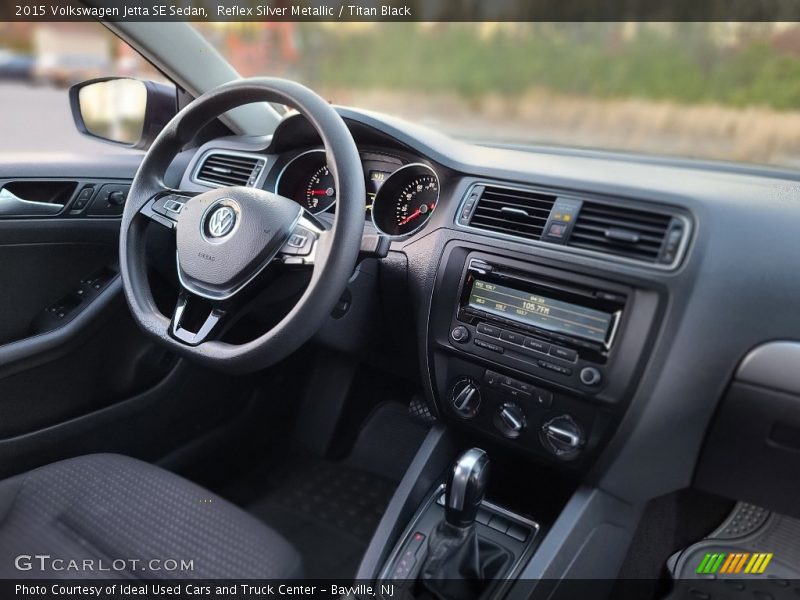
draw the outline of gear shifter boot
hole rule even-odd
[[[420,574],[421,586],[432,596],[440,600],[468,600],[480,597],[491,589],[494,583],[505,574],[511,555],[505,550],[490,541],[478,537],[474,525],[464,528],[456,527],[443,520],[433,532],[429,541],[428,553]]]

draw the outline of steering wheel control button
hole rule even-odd
[[[501,354],[505,351],[503,347],[481,339],[480,338],[476,338],[473,343],[477,346],[491,351],[497,353]]]
[[[545,448],[558,457],[564,459],[571,459],[576,457],[580,452],[585,442],[584,434],[582,429],[570,415],[560,415],[543,424],[540,434],[540,438]]]
[[[479,333],[490,337],[499,338],[501,334],[501,329],[497,327],[484,323],[479,323],[476,328],[476,331]]]
[[[502,405],[500,409],[495,415],[493,421],[495,426],[501,434],[508,438],[513,439],[519,437],[526,424],[525,415],[521,407],[514,403],[509,402]]]
[[[175,220],[183,208],[185,201],[189,198],[172,194],[167,194],[158,198],[153,202],[152,209],[154,212],[172,219]]]
[[[310,254],[314,238],[313,233],[302,228],[298,227],[295,231],[289,238],[281,250],[281,254],[293,256],[306,256]]]
[[[308,241],[308,237],[309,236],[297,233],[291,236],[287,242],[287,247],[297,248],[301,248],[305,246]]]
[[[172,195],[163,202],[163,207],[167,214],[167,216],[170,216],[170,213],[177,215],[181,212],[184,204],[185,198],[183,198],[178,196]]]
[[[463,326],[456,326],[451,332],[450,336],[453,341],[457,343],[464,343],[468,341],[470,336],[469,332],[467,328]]]
[[[455,383],[451,391],[451,399],[452,407],[459,416],[466,419],[470,419],[476,416],[480,408],[482,399],[479,387],[471,378],[464,378]]]
[[[593,367],[584,367],[580,372],[579,376],[581,383],[587,386],[595,386],[599,384],[602,380],[602,376],[600,372],[597,368]]]

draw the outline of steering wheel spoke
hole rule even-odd
[[[169,229],[175,229],[181,212],[186,202],[192,197],[196,196],[198,193],[169,189],[165,189],[154,194],[141,208],[140,214]]]
[[[201,299],[186,291],[181,291],[169,326],[171,336],[189,346],[196,346],[211,338],[218,332],[227,312],[215,304]]]

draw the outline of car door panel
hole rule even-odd
[[[94,287],[83,283],[91,279],[94,273],[100,272],[116,262],[117,251],[113,245],[85,243],[24,243],[12,245],[0,245],[0,281],[4,282],[3,293],[0,297],[0,346],[43,333],[42,318],[51,313],[55,320],[67,324],[89,301],[88,296]],[[73,307],[71,299],[79,300]]]
[[[217,398],[206,392],[213,389],[196,370],[179,368],[182,363],[146,338],[133,322],[125,302],[117,266],[121,204],[108,202],[111,192],[127,190],[142,155],[135,154],[123,161],[117,156],[34,162],[0,161],[0,190],[9,189],[20,200],[57,206],[57,211],[23,215],[0,211],[0,349],[0,450],[19,464],[36,465],[40,459],[53,460],[81,450],[78,434],[96,438],[90,448],[141,454],[156,451],[142,444],[142,435],[151,434],[161,438],[158,451],[173,449],[211,426],[224,425],[224,413],[235,412],[246,392],[223,376],[215,379],[215,385],[228,386],[225,411],[198,426],[198,415],[212,410]],[[162,401],[166,412],[153,411],[148,418],[139,412]],[[178,183],[186,163],[177,162],[173,179]],[[139,415],[129,426],[113,421]],[[91,189],[86,201],[77,206],[82,190]],[[101,426],[118,432],[112,436],[102,435]],[[194,390],[194,397],[184,396],[186,389]],[[179,428],[174,421],[183,419]]]

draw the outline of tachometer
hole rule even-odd
[[[322,150],[310,150],[297,156],[287,163],[279,175],[276,182],[276,193],[293,200],[313,214],[325,212],[333,206],[336,200],[335,180],[326,163],[326,153]]]
[[[419,163],[414,163],[402,167],[389,176],[376,195],[372,208],[372,215],[375,226],[383,233],[390,236],[402,236],[410,234],[421,228],[429,219],[436,207],[439,197],[439,178],[429,166]]]
[[[304,196],[301,203],[306,209],[313,213],[323,212],[332,206],[336,202],[335,181],[326,164],[314,172],[307,184]]]

